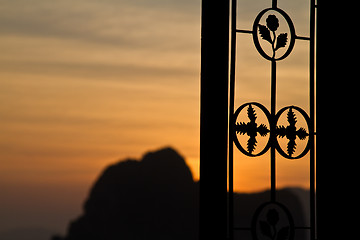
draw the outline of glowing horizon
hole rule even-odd
[[[107,166],[123,159],[131,158],[140,159],[145,152],[167,146],[174,147],[185,159],[195,180],[199,180],[200,110],[200,1],[159,1],[153,4],[146,0],[130,1],[62,1],[54,2],[35,0],[31,4],[20,0],[14,0],[3,4],[0,10],[0,50],[0,100],[0,133],[0,184],[4,195],[1,209],[5,212],[0,218],[0,231],[29,224],[40,225],[63,232],[67,223],[81,212],[82,205],[92,184]],[[238,40],[237,75],[235,107],[247,101],[258,101],[266,105],[270,104],[269,64],[261,58],[254,48],[251,36],[240,36]],[[284,62],[279,62],[278,81],[278,109],[291,103],[307,109],[308,77],[307,43],[297,41],[291,56]],[[265,154],[261,159],[250,159],[237,153],[235,148],[235,192],[252,192],[270,188],[268,175],[269,157]],[[307,158],[291,161],[278,157],[279,187],[308,185],[307,168]],[[293,17],[299,33],[303,36],[307,35],[307,26],[301,22],[308,16],[307,6],[301,3],[283,2],[278,4]],[[263,2],[251,1],[252,5],[241,0],[239,5],[245,6],[239,10],[239,27],[250,29],[257,12],[263,8]],[[60,212],[64,213],[58,218],[54,217]],[[294,162],[299,163],[299,167],[294,167]],[[19,218],[14,219],[14,212]]]

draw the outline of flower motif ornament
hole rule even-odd
[[[270,43],[272,48],[273,53],[272,54],[272,59],[276,58],[275,57],[276,52],[278,49],[286,46],[288,40],[287,33],[281,33],[277,36],[276,32],[279,26],[279,22],[278,18],[274,15],[273,16],[272,14],[267,17],[266,22],[266,26],[264,25],[258,24],[259,32],[262,38]],[[271,35],[272,32],[272,37]]]
[[[276,31],[279,26],[279,21],[275,15],[269,15],[267,19],[266,20],[267,25],[270,30],[274,32]]]
[[[254,21],[252,33],[255,46],[261,56],[268,60],[273,61],[278,61],[286,58],[291,52],[294,46],[296,37],[294,24],[289,16],[284,11],[279,8],[268,8],[261,11],[257,16]],[[289,31],[283,32],[279,31],[280,24],[285,26]],[[270,44],[271,50],[264,51],[263,45]],[[284,51],[277,51],[281,48],[284,48]],[[262,20],[266,17],[266,21]],[[264,44],[260,44],[260,42],[264,42]]]
[[[267,212],[266,217],[266,221],[260,221],[260,228],[261,234],[267,238],[267,239],[276,240],[287,240],[289,237],[290,231],[290,227],[288,226],[282,227],[281,229],[277,229],[277,225],[279,221],[279,214],[277,210],[275,209],[269,209]]]
[[[283,205],[277,202],[266,202],[259,207],[256,211],[253,218],[252,223],[252,232],[254,240],[294,240],[294,222],[292,217],[288,209]]]

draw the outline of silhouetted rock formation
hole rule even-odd
[[[192,175],[183,158],[174,149],[166,148],[158,151],[147,153],[141,161],[129,159],[110,166],[102,174],[94,185],[84,206],[84,214],[70,224],[67,235],[64,239],[56,235],[55,240],[90,240],[153,239],[159,240],[164,239],[185,240],[198,240],[198,220],[199,184],[193,181]],[[248,227],[255,210],[260,204],[269,200],[269,191],[255,194],[235,194],[234,199],[235,225]],[[279,200],[289,207],[290,211],[294,211],[295,224],[301,227],[304,223],[304,219],[301,204],[296,196],[288,189],[278,191]],[[245,234],[243,239],[247,239],[249,233]]]
[[[166,148],[156,152],[147,153],[141,161],[131,160],[122,161],[107,168],[92,188],[90,195],[84,206],[84,215],[71,223],[66,240],[92,239],[96,240],[107,239],[197,239],[198,219],[198,189],[193,180],[192,175],[183,158],[171,148]]]

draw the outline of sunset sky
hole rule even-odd
[[[200,60],[201,0],[75,0],[52,1],[36,0],[2,0],[0,6],[0,231],[28,227],[41,227],[64,233],[69,220],[76,218],[82,211],[82,205],[92,184],[106,166],[128,157],[139,158],[147,151],[171,145],[185,157],[195,179],[199,179]],[[235,107],[249,101],[257,101],[269,107],[270,101],[270,63],[260,56],[253,45],[251,35],[241,33],[238,37],[236,100]],[[292,54],[286,59],[278,63],[278,109],[290,105],[298,105],[308,111],[308,41],[297,40]],[[245,157],[235,150],[235,190],[246,192],[263,190],[269,187],[269,154],[256,158]],[[278,157],[278,186],[308,186],[308,156],[294,162]],[[279,1],[278,5],[292,17],[298,35],[308,36],[309,32],[307,21],[309,14],[308,1]],[[254,1],[240,0],[238,28],[250,30],[257,13],[270,6],[270,0]]]

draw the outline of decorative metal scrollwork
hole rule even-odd
[[[278,111],[273,121],[269,112],[266,107],[259,103],[255,102],[250,102],[242,105],[237,109],[234,115],[233,127],[234,131],[234,142],[238,149],[245,155],[253,157],[259,156],[267,152],[272,144],[269,137],[265,147],[260,152],[255,154],[254,152],[257,146],[257,140],[258,134],[262,137],[268,136],[268,133],[276,135],[275,141],[276,141],[275,145],[278,152],[284,157],[290,159],[298,159],[304,156],[309,150],[309,140],[304,150],[299,154],[295,156],[294,155],[297,146],[296,139],[305,140],[309,135],[308,131],[303,127],[297,128],[297,118],[294,110],[298,111],[305,120],[308,128],[309,126],[310,119],[304,110],[296,106],[287,106]],[[270,127],[263,123],[259,124],[257,122],[257,115],[253,106],[258,107],[263,112],[267,119]],[[285,126],[281,125],[278,126],[278,122],[281,116],[287,109],[287,120],[289,125]],[[249,122],[237,121],[239,115],[247,106],[247,115]],[[237,136],[238,135],[245,135],[245,133],[248,137],[246,149],[242,146]],[[277,139],[286,137],[288,140],[286,152],[282,149]],[[271,126],[275,126],[275,129],[271,129]]]
[[[237,0],[232,0],[232,6],[230,79],[229,130],[229,199],[233,198],[234,185],[233,180],[233,144],[243,154],[250,157],[260,156],[270,151],[270,201],[263,204],[257,209],[254,215],[251,228],[241,227],[234,228],[233,209],[233,201],[229,201],[229,226],[234,230],[251,229],[253,239],[258,240],[266,239],[287,240],[293,240],[295,233],[294,223],[289,210],[277,201],[276,151],[283,157],[287,159],[299,159],[309,153],[310,207],[310,226],[305,226],[300,228],[310,230],[310,239],[316,240],[315,228],[316,224],[315,213],[315,134],[315,54],[315,37],[316,7],[315,0],[310,0],[309,36],[297,36],[293,22],[287,13],[278,7],[278,0],[271,0],[271,7],[266,8],[257,14],[251,29],[236,29],[236,8]],[[270,103],[269,110],[262,104],[255,102],[244,103],[234,111],[235,93],[235,78],[237,33],[251,34],[256,49],[262,57],[270,62],[271,69],[270,80]],[[304,40],[309,42],[309,115],[301,108],[297,106],[286,106],[277,111],[277,62],[288,57],[294,48],[295,40]],[[233,232],[229,231],[231,240],[235,238]]]
[[[267,8],[260,12],[256,18],[253,25],[253,39],[255,46],[258,51],[265,59],[278,61],[283,59],[287,57],[291,52],[294,46],[295,42],[295,29],[293,24],[289,16],[282,10],[278,8]],[[266,21],[266,25],[259,24],[262,18],[268,11],[273,11],[279,13],[285,20],[288,26],[290,33],[290,41],[288,45],[287,49],[283,55],[276,57],[276,54],[279,49],[286,47],[288,40],[288,33],[281,33],[277,35],[276,31],[278,30],[279,26],[279,20],[276,15],[272,14],[267,15]],[[270,43],[272,48],[272,55],[267,54],[261,46],[258,36],[258,31],[262,39]]]
[[[288,209],[284,205],[277,202],[266,202],[259,207],[256,211],[253,218],[252,223],[252,234],[254,240],[263,240],[273,239],[290,240],[294,239],[295,232],[294,231],[294,222],[292,217]]]
[[[248,156],[253,156],[251,157],[259,156],[263,154],[270,148],[269,140],[263,150],[256,154],[253,153],[257,145],[257,141],[256,138],[258,134],[262,137],[267,136],[270,131],[268,127],[263,123],[259,125],[256,121],[257,117],[255,110],[251,105],[257,106],[264,113],[268,120],[270,119],[270,114],[268,110],[261,103],[253,102],[244,104],[238,108],[234,115],[234,127],[235,133],[234,140],[235,144],[240,151],[244,154]],[[247,115],[250,121],[246,123],[244,122],[238,122],[236,121],[240,113],[245,107],[248,107],[247,111]],[[244,135],[247,134],[248,138],[246,151],[242,146],[237,138],[236,134]]]
[[[296,128],[297,119],[293,109],[297,110],[302,116],[305,120],[308,128],[310,123],[310,119],[304,110],[296,106],[290,106],[280,109],[275,118],[276,132],[277,137],[282,138],[286,137],[289,140],[287,144],[287,152],[285,153],[277,141],[276,150],[284,157],[290,159],[298,159],[304,156],[309,150],[310,145],[308,140],[307,144],[304,150],[297,156],[293,156],[295,152],[297,144],[296,143],[296,139],[305,140],[309,135],[309,134],[304,127]],[[289,125],[285,127],[284,125],[277,126],[277,123],[280,117],[287,109],[288,111],[287,116],[287,120]]]

